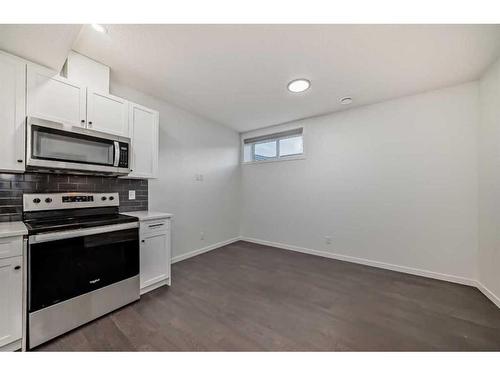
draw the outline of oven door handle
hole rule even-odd
[[[117,231],[129,229],[138,228],[140,224],[137,222],[130,222],[132,223],[117,224],[88,228],[72,230],[38,234],[29,236],[29,241],[30,245],[33,244],[52,241],[86,236]]]

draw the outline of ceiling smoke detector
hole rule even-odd
[[[305,79],[295,79],[288,83],[288,90],[294,93],[298,93],[303,92],[310,88],[311,84],[309,80]]]
[[[344,97],[339,100],[342,105],[348,105],[352,103],[353,101],[352,97],[346,96],[348,97]]]

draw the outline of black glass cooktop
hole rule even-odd
[[[77,210],[60,210],[56,212],[51,212],[51,215],[37,215],[25,216],[24,222],[28,229],[29,235],[34,234],[57,231],[70,230],[93,227],[134,222],[138,221],[138,218],[126,215],[111,211],[112,212],[101,209],[91,209],[85,210],[79,209]]]

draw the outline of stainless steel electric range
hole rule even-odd
[[[55,194],[24,194],[23,199],[23,219],[28,229],[27,274],[27,348],[32,348],[109,312],[139,299],[139,224],[137,218],[118,213],[119,201],[119,193],[59,193]]]

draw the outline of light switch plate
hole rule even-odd
[[[129,200],[134,200],[136,199],[135,190],[129,190]]]

